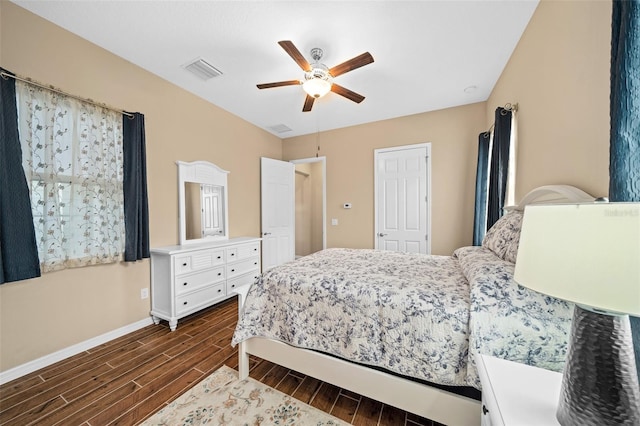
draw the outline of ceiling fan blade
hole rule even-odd
[[[352,101],[357,103],[361,103],[365,98],[365,97],[357,93],[338,85],[334,83],[332,83],[331,91],[348,99]]]
[[[295,46],[291,41],[286,40],[284,41],[279,41],[278,43],[294,60],[302,69],[306,72],[311,70],[311,66],[309,63]]]
[[[304,112],[308,112],[311,111],[315,99],[313,96],[307,95],[306,97],[302,111]]]
[[[375,61],[372,56],[368,51],[362,54],[347,61],[335,66],[328,71],[333,77],[337,77],[337,76],[353,70],[373,62]]]
[[[264,89],[278,87],[293,85],[299,85],[302,83],[298,80],[288,80],[290,81],[285,81],[269,83],[261,84],[257,84],[257,88],[260,89]]]

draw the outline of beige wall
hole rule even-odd
[[[542,1],[487,103],[480,103],[280,141],[275,137],[42,20],[8,2],[0,1],[0,65],[17,73],[121,108],[143,112],[146,116],[151,246],[171,244],[178,242],[176,160],[209,160],[229,171],[230,235],[259,235],[259,156],[291,159],[315,157],[317,144],[321,147],[319,155],[327,157],[327,246],[373,247],[373,149],[427,142],[432,143],[432,252],[447,255],[457,247],[471,243],[477,135],[491,124],[496,106],[517,101],[520,106],[517,198],[536,186],[553,183],[571,183],[597,195],[606,195],[608,184],[608,134],[609,54],[611,6],[609,1]],[[41,278],[0,286],[0,371],[5,370],[147,317],[150,304],[139,299],[140,288],[149,286],[149,263],[99,266],[51,273]],[[342,209],[344,201],[354,204],[351,210]],[[330,226],[331,217],[339,219],[339,226]]]
[[[374,248],[374,149],[431,142],[432,168],[432,254],[450,254],[457,247],[470,244],[472,239],[473,203],[475,180],[476,146],[477,134],[485,127],[485,103],[475,104],[325,132],[318,134],[285,139],[283,145],[284,158],[288,160],[314,157],[320,145],[319,156],[326,156],[327,212],[327,247]],[[352,203],[352,209],[341,208],[346,201]],[[331,226],[331,218],[337,218],[339,225]]]
[[[557,1],[543,0],[539,5],[509,62],[487,102],[487,123],[492,123],[495,108],[508,102],[519,103],[518,124],[519,149],[516,194],[517,200],[537,186],[560,183],[572,184],[596,196],[608,196],[609,128],[609,80],[611,25],[611,3],[607,1]]]
[[[7,1],[0,3],[0,64],[11,71],[63,89],[75,94],[131,111],[140,111],[145,115],[146,131],[151,247],[178,243],[177,168],[175,161],[208,160],[229,171],[230,236],[260,235],[259,156],[281,158],[281,140],[260,129],[32,14]],[[42,278],[0,285],[0,370],[5,370],[149,317],[149,300],[140,300],[140,288],[149,287],[149,260],[132,264],[120,264],[82,268],[46,274]]]

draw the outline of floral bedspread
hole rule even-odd
[[[470,285],[470,321],[469,325],[470,353],[468,368],[468,385],[480,388],[475,361],[477,354],[485,354],[555,371],[562,371],[565,362],[574,305],[525,288],[513,282],[515,263],[503,260],[487,249],[476,247],[462,247],[453,252]]]
[[[567,303],[521,287],[513,281],[514,264],[500,258],[485,247],[462,247],[451,256],[439,256],[360,249],[328,249],[266,271],[250,289],[232,341],[233,345],[252,337],[259,336],[281,341],[295,346],[319,351],[363,364],[377,366],[396,373],[444,385],[481,387],[475,364],[475,357],[479,352],[561,372],[564,363],[573,307]]]
[[[299,347],[320,351],[360,363],[380,367],[396,373],[446,385],[465,385],[467,370],[469,306],[469,286],[455,259],[448,256],[434,256],[362,249],[328,249],[266,271],[251,287],[235,332],[232,345],[257,335],[277,340]]]

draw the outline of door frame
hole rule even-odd
[[[327,226],[326,219],[326,183],[327,179],[326,174],[326,156],[315,157],[307,158],[291,160],[289,161],[294,164],[299,164],[321,162],[322,172],[323,176],[322,189],[322,248],[326,250],[326,238],[327,234],[326,230]]]
[[[431,207],[432,203],[431,188],[431,142],[399,146],[377,149],[374,150],[374,248],[379,250],[377,235],[379,231],[378,224],[378,175],[378,162],[380,154],[418,148],[426,148],[426,197],[427,231],[427,237],[426,246],[427,254],[431,254],[431,243],[432,239],[431,226]]]

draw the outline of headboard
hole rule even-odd
[[[506,211],[518,210],[523,211],[525,206],[531,204],[547,204],[570,203],[582,203],[593,202],[596,198],[576,187],[569,185],[547,185],[533,189],[523,197],[517,205],[504,207]]]

